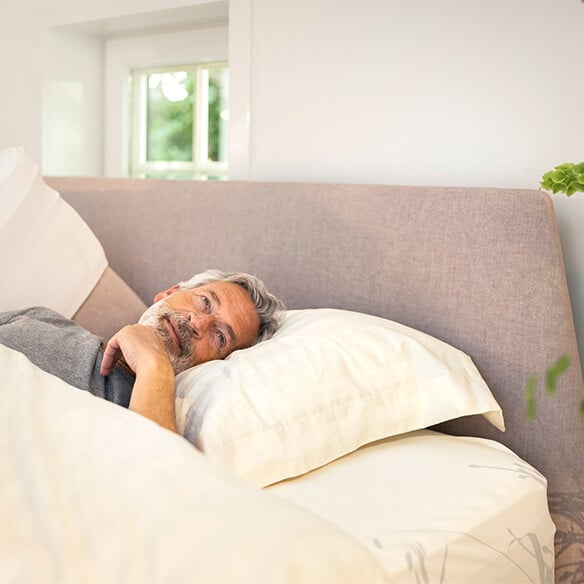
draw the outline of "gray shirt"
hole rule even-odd
[[[135,377],[117,364],[107,377],[102,376],[99,371],[103,355],[101,339],[74,322],[49,309],[42,307],[36,307],[28,309],[0,313],[0,343],[21,352],[40,368],[62,379],[71,385],[128,408]]]

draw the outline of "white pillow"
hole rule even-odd
[[[375,440],[419,429],[462,416],[481,414],[500,430],[504,430],[502,411],[469,357],[453,347],[426,334],[388,320],[364,314],[333,309],[288,311],[283,325],[273,338],[247,349],[232,353],[226,360],[205,363],[178,375],[176,387],[176,417],[179,431],[210,458],[251,483],[263,486],[307,472]]]
[[[0,311],[19,309],[37,305],[47,306],[68,317],[72,317],[93,289],[108,264],[102,246],[82,219],[57,193],[43,182],[38,165],[29,159],[22,148],[11,147],[0,151],[0,271],[6,284],[0,287]]]

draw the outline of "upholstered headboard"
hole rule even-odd
[[[503,408],[508,431],[502,434],[476,417],[442,425],[444,431],[484,436],[505,443],[548,477],[552,510],[559,529],[557,564],[560,568],[578,555],[568,536],[578,520],[584,522],[584,424],[578,415],[582,378],[560,244],[551,201],[545,193],[523,190],[245,182],[166,182],[153,180],[53,178],[47,180],[76,208],[102,242],[111,266],[148,303],[157,291],[208,267],[257,273],[290,307],[337,307],[371,313],[404,323],[447,341],[470,355]],[[556,397],[546,396],[540,381],[537,416],[533,423],[526,420],[524,386],[532,373],[542,374],[561,354],[569,354],[573,364],[560,379]]]

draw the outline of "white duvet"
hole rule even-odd
[[[0,345],[0,583],[68,583],[239,583],[370,583],[386,581],[377,562],[366,548],[327,522],[271,494],[247,486],[211,466],[188,442],[131,412],[73,388],[35,367],[21,354]]]

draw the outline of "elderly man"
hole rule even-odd
[[[248,274],[208,270],[157,294],[153,305],[147,309],[137,323],[123,327],[104,346],[99,338],[73,322],[44,307],[0,314],[0,343],[22,352],[38,366],[77,387],[137,412],[176,432],[174,408],[174,376],[190,367],[214,359],[223,359],[232,352],[268,338],[277,330],[284,307],[281,301],[269,292],[261,280]]]

